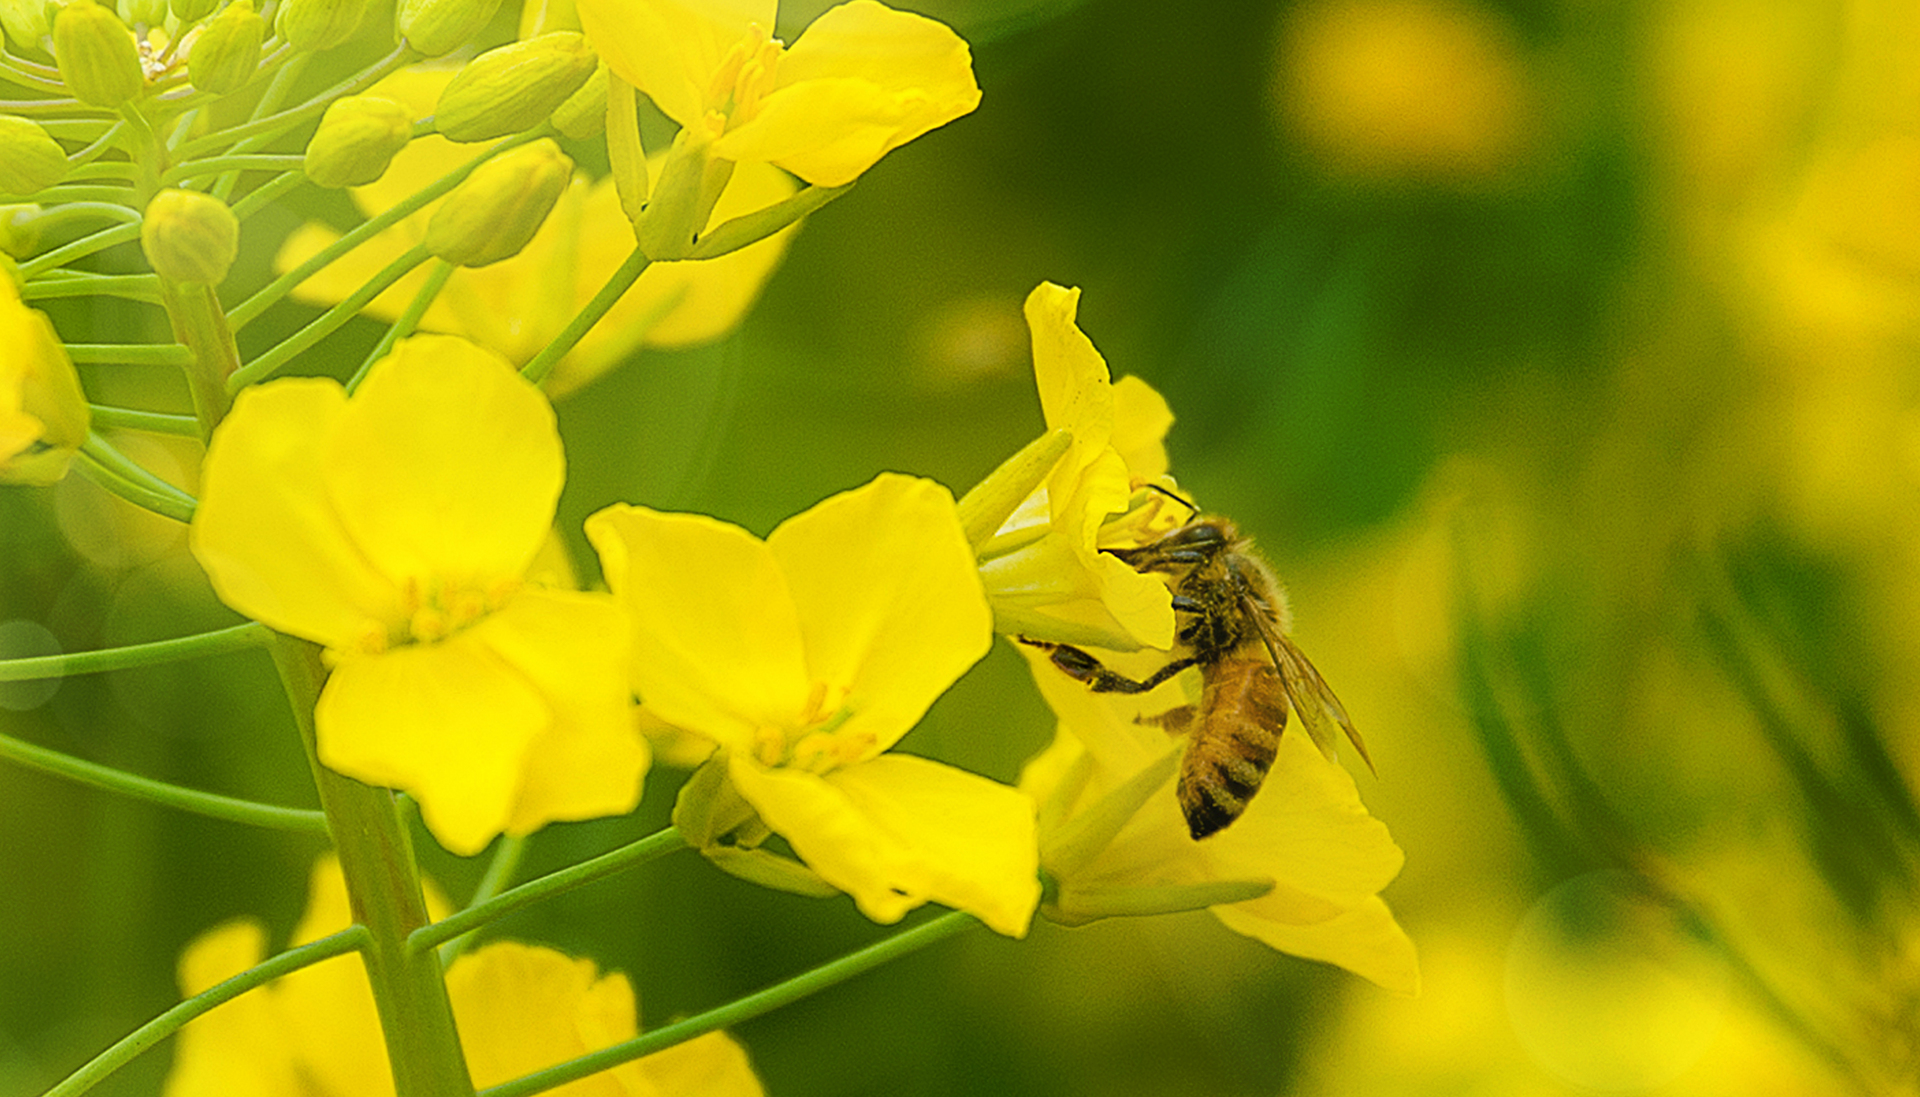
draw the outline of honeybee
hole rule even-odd
[[[1138,681],[1115,672],[1080,648],[1020,637],[1021,642],[1050,651],[1052,665],[1096,692],[1145,693],[1188,667],[1199,666],[1203,680],[1200,700],[1149,719],[1173,733],[1189,735],[1175,789],[1192,838],[1205,839],[1238,819],[1261,786],[1275,758],[1290,707],[1316,745],[1331,758],[1338,728],[1372,769],[1365,746],[1339,699],[1288,635],[1292,622],[1283,590],[1271,570],[1228,518],[1196,513],[1186,524],[1141,547],[1104,550],[1142,572],[1169,575],[1173,610],[1183,618],[1175,635],[1182,654]]]

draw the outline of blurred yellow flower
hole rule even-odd
[[[1512,32],[1482,6],[1453,0],[1319,0],[1298,8],[1285,25],[1273,91],[1276,110],[1293,137],[1330,169],[1357,177],[1393,180],[1405,178],[1469,185],[1497,177],[1520,158],[1533,123],[1530,81]]]
[[[551,821],[625,813],[637,802],[649,755],[630,723],[625,630],[619,608],[607,595],[529,586],[526,579],[545,541],[565,472],[551,407],[504,359],[451,336],[423,336],[404,341],[373,367],[352,399],[331,379],[288,379],[245,390],[210,442],[201,499],[190,533],[193,550],[224,602],[276,629],[324,645],[333,668],[315,710],[320,759],[339,773],[411,792],[437,839],[453,853],[474,854],[499,833],[526,834]]]
[[[73,454],[87,438],[91,413],[75,370],[57,333],[45,314],[24,304],[12,279],[0,271],[0,483],[51,484],[64,477]]]
[[[967,44],[944,24],[869,0],[853,0],[825,11],[789,49],[769,35],[775,21],[776,0],[578,0],[578,16],[590,40],[615,75],[642,92],[685,130],[712,137],[711,156],[725,161],[773,163],[823,188],[848,184],[893,149],[974,110],[980,101]]]
[[[613,591],[627,607],[633,630],[632,684],[651,714],[720,745],[712,765],[747,807],[738,819],[689,836],[723,867],[738,867],[768,829],[784,837],[818,880],[850,894],[869,917],[889,924],[930,899],[969,911],[1002,934],[1023,935],[1039,895],[1032,802],[1012,788],[926,759],[888,752],[956,678],[987,652],[992,620],[951,495],[932,481],[888,473],[859,489],[837,495],[780,525],[766,540],[710,517],[618,505],[590,517],[585,525]]]
[[[461,335],[522,365],[542,349],[603,286],[633,249],[633,235],[610,177],[590,184],[577,176],[531,242],[518,255],[482,268],[455,270],[421,320],[421,330]],[[699,345],[726,336],[740,324],[783,257],[794,230],[790,228],[743,249],[710,260],[653,262],[600,323],[556,366],[543,385],[554,396],[571,392],[613,368],[642,347],[668,348]],[[302,282],[292,295],[299,301],[330,306],[346,298],[423,239],[437,202],[379,234]],[[382,179],[350,191],[355,206],[367,217],[384,211],[476,155],[476,149],[432,135],[418,138],[398,154]],[[764,163],[739,168],[714,209],[720,221],[783,201],[797,190],[790,176]],[[404,103],[419,117],[430,115],[455,69],[418,65],[381,81],[369,93]],[[338,239],[341,234],[327,226],[309,222],[290,235],[276,257],[276,270],[290,271]],[[422,269],[402,279],[371,302],[364,314],[391,322],[405,310],[429,275]]]
[[[1118,914],[1142,914],[1208,907],[1226,926],[1283,952],[1336,964],[1391,990],[1415,994],[1420,984],[1414,947],[1377,893],[1398,873],[1404,858],[1382,824],[1367,814],[1345,769],[1321,755],[1304,733],[1284,734],[1261,792],[1233,826],[1199,842],[1192,839],[1175,799],[1171,758],[1185,743],[1139,717],[1193,702],[1194,670],[1140,696],[1093,692],[1053,667],[1044,652],[1022,646],[1041,691],[1059,718],[1055,741],[1024,770],[1020,786],[1040,802],[1041,862],[1052,882],[1044,913],[1069,925]],[[1101,654],[1121,674],[1139,671],[1125,656]],[[1135,655],[1150,664],[1165,661],[1164,652]]]
[[[165,1097],[381,1097],[394,1093],[375,1005],[359,957],[341,956],[285,976],[216,1009],[182,1029]],[[459,958],[446,973],[447,988],[472,1080],[477,1087],[493,1086],[634,1037],[638,1033],[634,995],[623,974],[598,975],[592,962],[513,942],[495,942]],[[763,1091],[740,1046],[724,1033],[714,1033],[555,1090],[573,1097],[650,1097],[657,1093],[699,1092],[703,1097],[755,1097]],[[266,934],[258,923],[244,919],[208,930],[187,947],[179,965],[182,992],[193,995],[258,963],[265,956]],[[309,906],[291,943],[298,946],[349,926],[349,902],[337,863],[328,856],[313,871]]]
[[[1029,295],[1025,309],[1032,340],[1034,369],[1047,428],[1070,435],[1069,448],[1029,495],[1026,479],[1013,476],[1016,457],[967,497],[970,508],[996,492],[1015,491],[1025,496],[979,548],[981,572],[1000,632],[1069,643],[1092,644],[1119,650],[1173,646],[1174,621],[1168,590],[1160,580],[1098,550],[1149,540],[1155,516],[1186,517],[1185,511],[1162,495],[1150,492],[1138,508],[1132,501],[1140,485],[1162,481],[1168,469],[1163,437],[1174,419],[1163,398],[1137,377],[1110,384],[1107,364],[1075,322],[1079,291],[1044,282]]]

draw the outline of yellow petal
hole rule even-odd
[[[340,385],[326,379],[289,379],[245,390],[212,439],[203,469],[200,500],[190,532],[191,547],[224,603],[277,629],[333,647],[352,647],[371,623],[395,624],[404,618],[399,588],[372,567],[332,506],[326,487],[330,470],[326,457],[349,406]]]
[[[1030,293],[1023,308],[1030,331],[1035,378],[1048,428],[1072,430],[1081,447],[1096,450],[1109,444],[1115,413],[1108,366],[1088,337],[1077,327],[1077,306],[1081,291],[1043,282]]]
[[[599,554],[609,587],[627,609],[634,637],[629,681],[652,713],[673,725],[745,751],[754,749],[757,729],[785,727],[804,710],[810,687],[798,619],[785,575],[766,544],[739,527],[702,515],[661,513],[647,508],[615,505],[588,518],[585,533]]]
[[[702,1097],[760,1097],[765,1091],[752,1068],[744,1048],[724,1032],[715,1032],[644,1058],[638,1062],[642,1075],[663,1095],[687,1094]]]
[[[1112,444],[1125,462],[1131,479],[1151,482],[1167,474],[1169,466],[1164,440],[1175,418],[1165,398],[1137,376],[1127,376],[1112,385],[1115,414]]]
[[[419,231],[403,224],[378,234],[330,263],[297,285],[290,296],[303,303],[329,307],[348,298],[419,241]],[[273,262],[276,272],[289,272],[338,240],[342,234],[324,225],[308,223],[294,230],[283,243]],[[403,313],[428,275],[424,268],[414,271],[375,297],[362,311],[363,315],[390,322]]]
[[[715,144],[715,155],[725,159],[770,161],[819,186],[838,186],[852,181],[892,149],[974,110],[981,100],[967,43],[942,23],[867,0],[851,0],[822,14],[781,58],[774,90],[764,98],[755,116],[732,129]]]
[[[462,856],[476,853],[507,827],[518,793],[526,751],[553,719],[543,697],[498,656],[471,636],[471,629],[434,645],[405,645],[380,654],[347,659],[334,670],[319,699],[316,716],[319,756],[328,767],[366,782],[407,790],[419,803],[424,821],[444,847]]]
[[[629,642],[626,618],[613,599],[605,594],[529,589],[474,627],[472,636],[508,664],[545,698],[554,720],[527,749],[521,786],[506,830],[512,834],[528,834],[549,822],[586,819],[629,813],[637,803],[650,760],[647,744],[633,723],[627,674]]]
[[[85,441],[90,426],[90,409],[71,360],[47,315],[23,303],[10,276],[0,274],[0,359],[0,481],[41,485],[55,483],[65,475],[74,451]]]
[[[284,1027],[271,990],[255,990],[191,1022],[180,1033],[164,1092],[167,1097],[273,1097],[298,1091],[300,1084]],[[258,963],[265,956],[266,934],[258,922],[243,920],[221,925],[198,936],[181,955],[178,977],[183,994],[194,995]]]
[[[709,86],[728,52],[756,25],[771,33],[774,21],[776,0],[578,0],[579,20],[591,44],[615,74],[649,96],[660,110],[685,128],[705,113]]]
[[[447,989],[475,1087],[494,1086],[597,1050],[637,1034],[636,1010],[631,988],[623,975],[600,976],[591,960],[571,958],[557,951],[513,942],[495,942],[459,958],[446,972]],[[638,1066],[629,1063],[562,1088],[567,1097],[626,1097],[639,1089]]]
[[[1373,898],[1328,921],[1306,925],[1288,925],[1261,918],[1246,903],[1212,908],[1214,913],[1228,927],[1286,953],[1337,965],[1392,991],[1412,996],[1420,992],[1419,964],[1413,943],[1381,899]]]
[[[993,622],[952,494],[932,480],[885,473],[861,488],[834,496],[775,528],[766,544],[786,575],[799,616],[811,680],[848,690],[844,704],[851,714],[842,727],[843,736],[872,735],[874,754],[894,743],[920,719],[932,702],[989,649]]]
[[[552,410],[542,395],[499,356],[451,336],[417,336],[402,342],[368,373],[325,452],[332,503],[371,563],[398,582],[414,578],[486,585],[522,574],[544,542],[564,476],[564,462]]]
[[[766,769],[735,756],[728,772],[741,793],[817,874],[852,896],[865,915],[888,924],[929,900],[970,912],[1001,934],[1023,936],[1039,898],[1037,841],[1034,832],[1032,800],[1016,790],[961,770],[912,756],[887,755],[819,777],[802,772]]]

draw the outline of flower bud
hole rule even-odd
[[[219,0],[170,0],[169,6],[174,15],[185,24],[203,19],[212,14],[219,5]]]
[[[594,52],[579,32],[555,32],[531,40],[512,43],[483,53],[464,66],[441,93],[434,117],[441,135],[458,142],[479,142],[516,133],[544,121],[591,77],[598,63]]]
[[[336,100],[327,109],[305,152],[304,172],[318,186],[329,188],[366,185],[382,177],[393,157],[410,142],[414,118],[406,106],[392,100],[375,96],[349,96]]]
[[[51,33],[52,10],[46,0],[0,0],[0,27],[4,27],[5,35],[21,53],[42,50],[41,40]]]
[[[34,204],[0,205],[0,252],[17,259],[23,259],[38,253],[41,238],[40,221],[43,211],[41,206]]]
[[[67,173],[69,165],[64,149],[39,125],[28,119],[12,115],[0,115],[0,194],[25,195],[35,193],[60,181]]]
[[[0,345],[8,349],[0,358],[0,483],[45,485],[59,481],[64,475],[73,454],[87,438],[91,413],[76,373],[60,339],[45,314],[24,305],[10,275],[0,271]]]
[[[235,0],[203,28],[191,48],[187,63],[190,83],[197,89],[225,95],[243,86],[255,73],[266,28],[264,19],[255,13],[251,0]]]
[[[489,23],[498,8],[500,0],[399,0],[395,13],[396,35],[414,49],[430,57],[440,56],[460,46]]]
[[[124,22],[132,26],[150,27],[163,25],[168,15],[168,0],[121,0],[119,12]]]
[[[483,164],[448,195],[429,221],[424,243],[428,251],[448,263],[478,268],[514,255],[527,245],[558,201],[571,176],[572,163],[551,139],[544,138],[507,152]]]
[[[141,63],[131,32],[112,11],[90,0],[75,0],[59,12],[53,27],[54,51],[63,81],[80,102],[114,109],[140,95],[145,85]]]
[[[558,131],[570,139],[588,141],[599,137],[605,131],[609,82],[609,70],[602,64],[596,67],[592,75],[550,115],[550,121]]]
[[[359,26],[367,6],[367,0],[283,0],[275,24],[279,34],[298,50],[319,51],[329,49],[347,40]]]
[[[141,230],[141,245],[151,266],[163,279],[180,283],[219,284],[237,256],[239,227],[236,217],[223,201],[201,192],[170,188],[159,191],[147,206]]]

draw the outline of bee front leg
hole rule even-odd
[[[1180,671],[1196,664],[1193,658],[1177,659],[1162,667],[1144,680],[1136,680],[1109,670],[1095,657],[1076,647],[1020,637],[1015,637],[1019,642],[1050,652],[1050,659],[1055,666],[1070,677],[1085,684],[1094,692],[1145,693]]]

